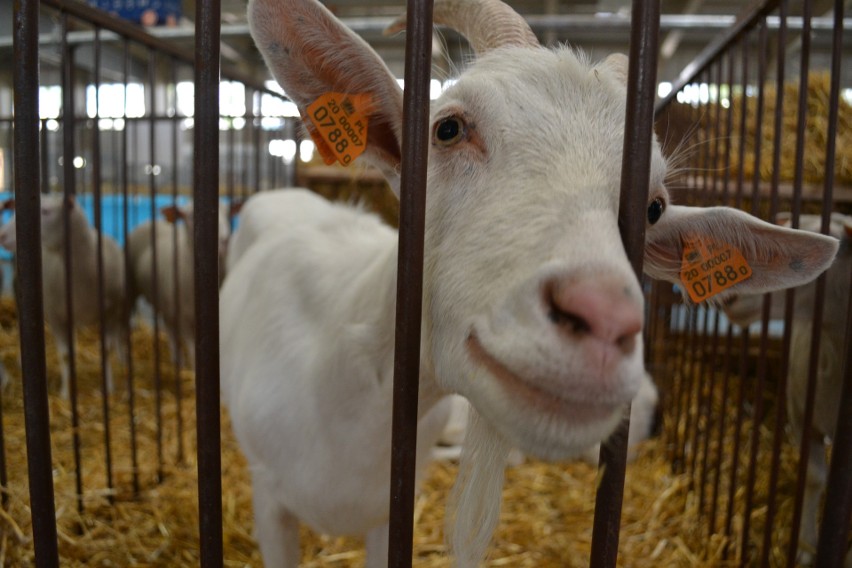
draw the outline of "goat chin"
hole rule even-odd
[[[494,428],[471,409],[468,427],[459,465],[459,472],[449,499],[445,531],[457,568],[475,568],[485,555],[492,535],[499,521],[504,473],[510,446]]]

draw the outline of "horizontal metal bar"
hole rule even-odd
[[[101,43],[127,38],[191,66],[195,64],[195,57],[192,49],[184,49],[149,32],[149,29],[138,26],[130,22],[77,0],[42,0],[42,4],[62,11],[103,29],[100,33]],[[235,67],[222,64],[221,69],[221,78],[241,82],[257,90],[269,93],[274,93],[253,75]],[[66,42],[70,44],[92,42],[94,38],[94,31],[79,31],[68,33]],[[61,34],[40,34],[39,39],[40,46],[59,45],[62,40]],[[0,47],[4,47],[4,42],[11,44],[7,38],[0,38]],[[188,37],[194,36],[194,28],[186,28],[192,31]]]
[[[625,31],[630,29],[630,17],[618,14],[597,15],[593,14],[559,14],[555,15],[528,15],[524,17],[535,32],[546,32]],[[736,15],[698,15],[671,14],[661,16],[660,31],[694,31],[698,30],[717,31],[727,30],[739,20]],[[341,18],[343,24],[357,33],[364,35],[380,35],[395,19],[390,17]],[[146,28],[144,33],[157,40],[192,39],[194,35],[194,27],[190,26]],[[222,37],[246,37],[250,35],[248,24],[222,24]],[[82,30],[68,33],[68,44],[85,44],[93,41],[94,32]],[[812,29],[818,31],[830,31],[834,22],[830,17],[812,19]],[[41,46],[57,45],[61,39],[57,33],[43,33],[39,38]],[[106,43],[122,40],[124,33],[105,31],[101,35],[101,42]],[[788,21],[787,29],[802,30],[803,23],[801,17],[790,17]],[[768,29],[779,29],[781,20],[775,16],[767,17]],[[844,23],[844,34],[852,34],[852,18],[845,18]],[[11,46],[11,38],[0,36],[0,48]],[[57,2],[61,0],[45,0],[45,3]],[[140,28],[131,26],[135,31]]]

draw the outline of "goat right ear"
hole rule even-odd
[[[180,208],[176,206],[172,205],[161,208],[161,213],[164,217],[169,223],[175,223],[179,220],[185,218],[184,212]]]
[[[355,95],[366,94],[373,101],[367,114],[368,124],[367,148],[363,156],[381,169],[394,189],[398,188],[399,167],[401,158],[402,120],[402,91],[395,78],[383,62],[364,40],[343,25],[323,6],[314,0],[250,0],[248,8],[248,18],[252,36],[267,65],[287,95],[297,106],[303,117],[307,115],[306,108],[324,94],[332,92]]]
[[[3,211],[11,211],[15,210],[15,202],[14,198],[10,198],[3,203],[2,208]]]

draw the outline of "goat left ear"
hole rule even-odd
[[[608,56],[603,62],[603,66],[613,74],[618,80],[622,84],[626,86],[628,78],[629,60],[625,54],[615,53]]]
[[[751,269],[752,275],[719,295],[720,300],[734,293],[755,294],[803,285],[814,279],[830,266],[838,250],[838,239],[812,232],[790,229],[767,223],[738,210],[725,207],[701,208],[669,205],[658,222],[647,229],[645,251],[645,272],[650,276],[681,284],[680,276],[686,242],[694,242],[736,249]]]
[[[372,103],[366,113],[368,119],[366,158],[381,169],[394,189],[398,189],[398,173],[401,159],[402,119],[402,92],[393,74],[365,41],[338,21],[325,7],[315,0],[251,0],[248,7],[248,18],[252,36],[267,65],[287,95],[297,106],[303,117],[307,115],[307,107],[327,92],[355,95],[368,95]]]

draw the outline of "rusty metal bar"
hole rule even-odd
[[[757,462],[760,448],[760,428],[764,413],[764,387],[766,380],[766,356],[768,345],[769,300],[765,298],[763,306],[759,344],[759,353],[754,388],[754,412],[752,424],[748,471],[747,476],[745,502],[745,513],[743,517],[743,528],[741,544],[741,562],[746,562],[750,543],[751,516],[758,466]],[[761,18],[758,27],[758,65],[756,81],[757,91],[754,138],[754,172],[752,180],[751,212],[754,216],[759,214],[760,165],[762,148],[762,120],[764,109],[764,87],[766,75],[766,52],[768,41],[765,18]]]
[[[158,38],[146,32],[144,28],[99,9],[78,0],[42,0],[43,4],[57,9],[101,28],[114,32],[119,35],[143,46],[156,51],[165,56],[170,56],[190,65],[195,64],[195,58],[192,52],[182,49],[167,39]],[[222,78],[241,82],[263,92],[280,97],[280,93],[269,90],[256,76],[241,70],[235,66],[227,65],[222,65]]]
[[[155,436],[157,464],[157,480],[161,483],[164,477],[162,405],[162,384],[159,317],[161,300],[160,295],[158,273],[159,269],[156,222],[158,213],[157,208],[157,182],[153,169],[156,159],[156,142],[155,138],[156,124],[154,117],[156,113],[156,52],[152,49],[148,49],[148,73],[149,115],[147,120],[149,131],[148,145],[149,171],[147,172],[150,201],[151,232],[150,236],[151,256],[151,282],[153,317],[153,328],[152,349],[154,356],[154,373],[155,415],[156,431]]]
[[[627,98],[618,223],[623,244],[637,278],[641,281],[643,272],[646,213],[650,174],[651,146],[653,138],[653,124],[659,38],[660,0],[633,0],[632,6]],[[603,471],[597,491],[590,566],[597,568],[616,566],[626,464],[628,417],[620,427],[620,432],[610,438],[607,443],[601,444],[600,467]]]
[[[852,296],[851,294],[847,311],[846,354],[844,380],[833,441],[832,455],[826,492],[826,500],[817,545],[816,566],[841,566],[846,554],[852,504],[852,431],[849,421],[852,416],[852,351]],[[844,5],[843,0],[836,0],[834,4],[834,29],[832,45],[831,82],[830,90],[828,143],[826,150],[826,169],[824,181],[826,203],[833,187],[835,172],[834,165],[839,103]],[[824,232],[827,226],[824,212],[822,228]]]
[[[734,427],[732,458],[727,496],[727,507],[724,523],[724,533],[728,543],[723,552],[722,558],[727,560],[729,553],[735,549],[733,537],[733,522],[736,511],[735,505],[736,491],[739,484],[740,468],[740,455],[743,442],[743,429],[745,418],[745,403],[747,395],[747,354],[750,341],[748,328],[742,328],[739,350],[739,369],[737,401],[737,411]],[[737,155],[738,173],[735,187],[734,206],[742,209],[745,180],[744,171],[747,110],[747,99],[746,95],[749,75],[748,36],[739,37],[740,51],[740,83],[742,91],[740,119],[738,126],[738,133],[740,142]]]
[[[671,92],[658,103],[657,108],[663,108],[668,105],[685,86],[694,81],[697,76],[701,73],[723,52],[728,50],[732,44],[749,32],[758,22],[765,18],[767,14],[775,9],[780,0],[756,0],[742,13],[738,16],[735,24],[709,44],[681,73],[677,80],[673,83]]]
[[[803,26],[801,40],[798,107],[796,137],[795,169],[794,174],[791,225],[798,228],[801,203],[801,191],[804,175],[804,161],[808,95],[808,88],[810,68],[810,62],[812,1],[804,0],[802,7]],[[798,537],[802,514],[803,498],[806,481],[808,438],[807,434],[802,435],[803,440],[800,451],[794,507],[787,554],[788,568],[792,568],[795,564],[798,548]],[[813,399],[809,396],[810,404],[806,404],[806,417],[802,420],[809,425],[811,420],[807,413],[812,413]],[[815,379],[809,368],[808,387],[809,392]]]
[[[195,364],[196,374],[197,440],[200,547],[202,568],[222,567],[223,562],[222,493],[219,342],[218,265],[219,103],[220,59],[220,0],[203,0],[196,3],[194,166],[194,245],[196,343]]]
[[[42,290],[41,227],[39,182],[33,178],[39,174],[39,138],[38,43],[39,9],[37,0],[14,0],[13,9],[14,64],[12,69],[14,85],[14,180],[16,191],[16,239],[18,244],[16,254],[20,312],[19,323],[28,473],[35,561],[37,568],[55,568],[59,566],[50,438]]]
[[[765,567],[769,566],[769,558],[771,549],[775,516],[777,509],[777,494],[782,444],[785,436],[784,427],[786,420],[787,378],[791,337],[791,325],[785,325],[782,341],[780,374],[777,378],[775,417],[769,472],[769,492],[762,550],[761,566]],[[778,55],[776,65],[776,92],[773,139],[773,166],[771,183],[769,220],[774,221],[778,211],[778,191],[780,180],[780,168],[784,102],[785,58]],[[786,48],[787,0],[780,0],[778,17],[780,23],[777,39],[777,51],[780,55]],[[786,307],[785,315],[792,313],[792,303]],[[765,301],[771,305],[771,295],[767,294]],[[767,304],[767,311],[772,308]]]
[[[180,265],[178,239],[178,226],[176,222],[172,227],[173,249],[173,297],[175,301],[171,303],[175,310],[173,334],[178,340],[176,344],[174,365],[176,412],[177,461],[181,464],[184,460],[185,454],[183,435],[184,430],[183,413],[183,399],[181,373],[183,360],[181,326],[181,300]],[[172,152],[172,197],[173,205],[177,207],[178,187],[179,181],[178,168],[179,160],[178,151],[179,131],[178,127],[179,121],[177,106],[177,61],[172,57],[170,61],[171,75],[171,84],[175,86],[174,93],[173,116],[171,122]],[[187,262],[187,258],[182,261]]]
[[[132,472],[132,482],[134,495],[138,497],[140,490],[136,422],[132,336],[130,317],[124,322],[125,328],[126,363],[127,381],[127,398],[129,421],[131,468]],[[122,205],[125,293],[127,298],[131,297],[131,264],[128,240],[130,222],[129,215],[129,207],[128,146],[129,142],[128,138],[129,124],[125,123],[125,127],[121,133],[121,182]],[[129,61],[130,57],[129,42],[126,38],[123,46],[122,73],[124,86],[123,93],[123,113],[125,121],[127,120],[127,85],[129,81]]]
[[[69,388],[71,405],[73,450],[75,467],[77,502],[78,512],[83,512],[83,490],[80,429],[76,369],[76,353],[74,327],[72,285],[73,269],[69,215],[69,209],[63,207],[65,271],[65,302],[67,322],[64,332],[68,342],[68,358]],[[74,115],[75,111],[73,49],[67,45],[67,35],[69,30],[68,15],[63,13],[61,19],[61,26],[63,39],[62,48],[62,77],[63,183],[64,200],[74,199],[76,192],[76,175],[73,164],[75,149]]]
[[[109,394],[107,379],[110,364],[106,340],[106,332],[103,239],[102,214],[101,145],[99,120],[100,116],[99,96],[100,92],[101,53],[100,30],[96,28],[94,44],[93,81],[95,92],[95,116],[93,122],[93,130],[92,151],[94,224],[97,234],[97,278],[101,372],[102,411],[104,426],[104,452],[106,483],[108,489],[113,489],[113,476],[110,419]],[[109,490],[107,498],[110,503],[114,502],[113,492]]]
[[[394,366],[389,544],[388,567],[410,568],[412,560],[417,416],[419,383],[422,295],[427,160],[429,145],[429,86],[431,67],[432,23],[433,0],[407,0],[408,29],[406,34],[403,113],[403,133],[401,175],[398,264]]]

